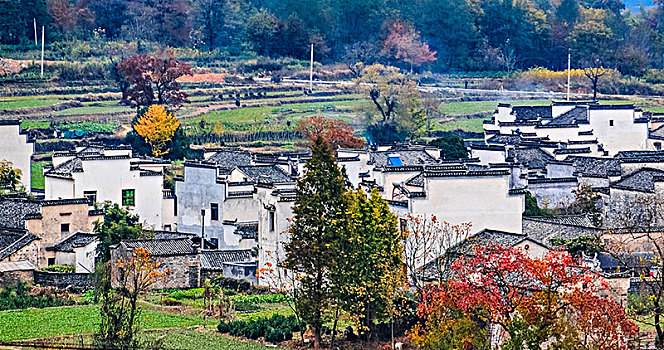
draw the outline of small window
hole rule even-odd
[[[61,233],[66,233],[70,232],[70,224],[68,223],[61,223]]]
[[[268,217],[269,223],[269,231],[271,232],[275,231],[275,212],[273,211],[269,211]]]
[[[133,189],[125,189],[127,190],[122,190],[122,205],[125,206],[135,206],[135,190]]]
[[[170,231],[168,232],[172,231],[171,225],[169,224],[165,225],[164,226],[164,231]]]
[[[609,126],[614,126],[614,120],[609,120]]]
[[[216,221],[220,220],[219,219],[219,205],[216,203],[211,203],[211,220]]]
[[[84,197],[88,199],[88,202],[89,206],[94,206],[94,205],[97,201],[97,191],[84,191],[83,193]]]
[[[655,142],[654,145],[657,151],[661,151],[662,150],[662,146],[660,142]]]
[[[52,257],[47,259],[47,265],[50,266],[55,265],[56,262],[54,257]]]

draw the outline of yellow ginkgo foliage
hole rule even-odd
[[[180,123],[176,118],[174,114],[167,111],[163,105],[151,105],[147,111],[141,116],[137,120],[134,126],[134,130],[149,144],[155,157],[159,157],[168,153],[170,149],[166,147],[167,143],[171,141]]]

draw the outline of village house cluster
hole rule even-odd
[[[542,106],[513,106],[500,103],[491,120],[484,122],[485,140],[467,142],[468,159],[444,159],[439,148],[407,144],[336,150],[338,163],[355,189],[379,190],[405,229],[408,216],[435,216],[452,224],[470,223],[469,238],[459,241],[449,253],[464,251],[462,245],[493,243],[526,248],[531,256],[540,256],[553,247],[553,240],[593,236],[608,244],[619,239],[627,228],[615,220],[635,202],[664,194],[664,117],[643,112],[632,105],[603,105],[596,102],[563,102]],[[173,275],[155,288],[197,287],[206,278],[221,276],[245,279],[257,284],[265,283],[255,275],[266,263],[276,264],[283,251],[295,196],[296,179],[306,171],[307,152],[256,153],[234,148],[205,149],[203,159],[185,161],[183,174],[175,179],[173,189],[164,187],[164,168],[171,163],[159,159],[134,156],[130,148],[82,144],[74,150],[54,153],[52,167],[44,168],[45,192],[34,196],[5,196],[0,199],[0,284],[23,278],[45,279],[44,273],[32,272],[53,264],[75,265],[76,275],[61,283],[85,283],[83,276],[93,271],[96,240],[93,224],[103,216],[98,204],[111,200],[139,215],[145,229],[154,231],[154,238],[124,241],[112,248],[112,259],[126,256],[138,247],[147,248]],[[540,207],[561,212],[576,200],[575,192],[588,187],[600,196],[602,223],[586,215],[524,216],[526,196],[533,195]],[[20,129],[20,122],[1,122],[0,127],[0,159],[8,160],[29,175],[32,145]],[[623,297],[639,282],[623,272],[627,266],[605,253],[584,257],[587,263],[608,276]],[[424,266],[425,278],[435,279],[437,272],[433,265]],[[647,250],[635,245],[629,255],[647,256]],[[28,189],[30,175],[22,177]]]

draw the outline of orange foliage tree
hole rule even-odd
[[[173,113],[168,112],[163,105],[151,105],[145,113],[138,118],[133,126],[135,131],[149,144],[155,157],[159,157],[166,154],[171,150],[167,148],[167,145],[172,139],[180,124]]]
[[[114,264],[117,274],[111,273],[107,270],[104,278],[99,285],[101,300],[101,316],[100,331],[95,337],[95,342],[98,347],[103,348],[132,349],[138,346],[134,337],[138,329],[136,320],[139,313],[138,300],[139,296],[147,292],[155,284],[167,278],[170,272],[169,267],[161,271],[160,264],[152,261],[152,253],[145,248],[136,248],[129,260],[121,258]],[[118,286],[113,290],[112,285]]]
[[[319,137],[329,145],[330,149],[335,150],[339,147],[360,148],[364,145],[364,141],[354,135],[354,130],[349,124],[343,121],[318,116],[314,116],[309,118],[304,119],[299,122],[296,130],[311,141],[315,141]]]
[[[488,331],[490,344],[502,344],[503,349],[538,349],[549,343],[567,349],[588,349],[629,350],[629,339],[639,332],[636,324],[627,319],[625,311],[608,293],[608,285],[599,277],[566,252],[557,250],[548,252],[541,258],[529,258],[524,250],[493,245],[483,246],[477,245],[471,255],[455,260],[448,272],[449,278],[446,283],[423,290],[418,312],[425,322],[415,327],[411,334],[413,340],[424,347],[440,346],[451,341],[471,343],[478,340],[471,336],[477,331]],[[467,331],[451,335],[450,328],[440,328],[450,324],[463,325]]]

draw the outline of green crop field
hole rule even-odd
[[[43,173],[43,167],[46,162],[35,162],[31,164],[31,187],[37,189],[45,189],[45,179]]]
[[[89,114],[121,113],[125,112],[129,113],[134,111],[132,108],[124,106],[112,106],[94,106],[82,107],[70,108],[58,111],[53,114],[58,115],[64,116],[68,115]]]
[[[552,101],[543,99],[537,99],[535,100],[515,100],[493,101],[470,101],[460,102],[442,103],[439,108],[439,111],[447,115],[463,115],[480,113],[491,112],[496,109],[499,103],[509,103],[513,105],[550,105]]]
[[[54,99],[49,99],[35,98],[33,99],[7,100],[0,101],[0,110],[7,110],[23,108],[29,108],[51,106],[65,101]]]
[[[54,336],[93,333],[97,330],[99,319],[99,308],[94,305],[85,305],[83,306],[57,307],[38,309],[13,310],[0,312],[0,341],[7,341],[24,339],[43,338]],[[177,327],[183,327],[202,324],[202,319],[198,317],[163,313],[148,309],[142,309],[140,316],[140,322],[142,329],[151,329]]]
[[[432,131],[447,131],[464,130],[462,131],[481,133],[483,132],[483,121],[486,119],[479,118],[467,119],[458,119],[447,122],[439,123],[432,123],[431,128]]]

